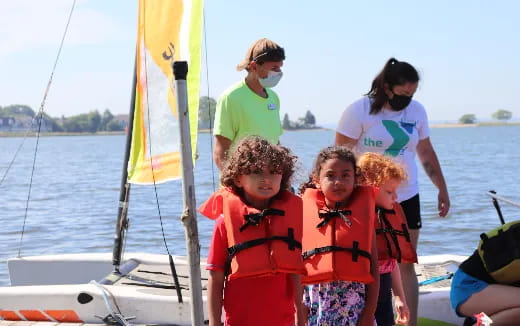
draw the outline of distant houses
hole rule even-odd
[[[121,130],[127,130],[127,128],[129,121],[129,115],[127,114],[118,114],[114,116],[113,121],[114,121],[119,124],[119,125],[121,128]]]
[[[0,117],[0,132],[20,132],[27,131],[31,128],[31,131],[37,131],[39,127],[38,124],[39,120],[39,116],[33,119],[32,117],[28,116],[18,116],[16,117]],[[53,131],[51,126],[44,117],[42,121],[40,129],[41,132],[48,132]]]
[[[1,117],[0,120],[0,131],[10,131],[14,126],[15,122],[15,118],[13,117]]]

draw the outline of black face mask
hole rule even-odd
[[[398,95],[392,92],[394,94],[392,99],[389,99],[388,102],[391,108],[395,111],[400,111],[406,108],[410,103],[412,99],[412,96]]]

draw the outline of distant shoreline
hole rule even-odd
[[[317,128],[302,128],[288,129],[284,129],[284,132],[288,131],[292,132],[293,131],[304,131],[315,130],[319,131],[328,130],[333,130],[329,128],[319,127],[315,127]],[[198,132],[201,133],[210,133],[210,129],[206,128],[202,129],[199,129]]]
[[[516,126],[520,125],[520,122],[483,122],[481,123],[468,124],[456,123],[440,123],[430,124],[429,127],[432,128],[459,128],[476,127],[497,126]]]
[[[70,136],[96,136],[117,135],[123,135],[127,134],[123,131],[116,131],[112,132],[108,131],[101,132],[92,133],[88,132],[41,132],[39,137]],[[28,133],[24,131],[14,132],[0,132],[0,137],[24,137],[27,133],[27,137],[36,137],[37,133],[33,132]]]
[[[431,128],[463,128],[476,127],[499,126],[520,126],[520,122],[484,122],[482,123],[469,124],[453,123],[436,123],[428,125]],[[127,134],[123,131],[118,131],[112,132],[105,131],[96,133],[82,132],[75,133],[73,132],[44,132],[40,133],[40,137],[69,136],[102,136],[123,135]],[[306,128],[292,129],[288,130],[284,129],[285,132],[316,131],[334,131],[334,129],[321,127],[316,128]],[[0,132],[0,137],[24,137],[27,132]],[[210,133],[210,129],[199,129],[197,133]],[[34,137],[38,134],[35,132],[27,133],[27,137]]]

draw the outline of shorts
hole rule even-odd
[[[458,310],[459,306],[465,302],[474,294],[481,291],[489,285],[489,284],[479,279],[473,277],[467,274],[460,269],[458,269],[454,275],[451,284],[450,299],[451,305],[456,314],[461,317],[466,317],[461,315]]]
[[[400,202],[400,204],[403,210],[408,224],[408,228],[416,230],[422,227],[421,219],[420,204],[419,193],[411,198]]]
[[[388,326],[395,325],[394,318],[392,299],[392,281],[391,272],[380,274],[380,286],[378,299],[377,306],[375,313],[375,318],[378,326]]]

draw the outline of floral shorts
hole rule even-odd
[[[355,326],[364,308],[366,295],[365,288],[365,284],[357,282],[341,281],[334,281],[326,283],[307,285],[304,289],[304,303],[309,309],[308,326],[338,326],[342,325],[349,326]]]

